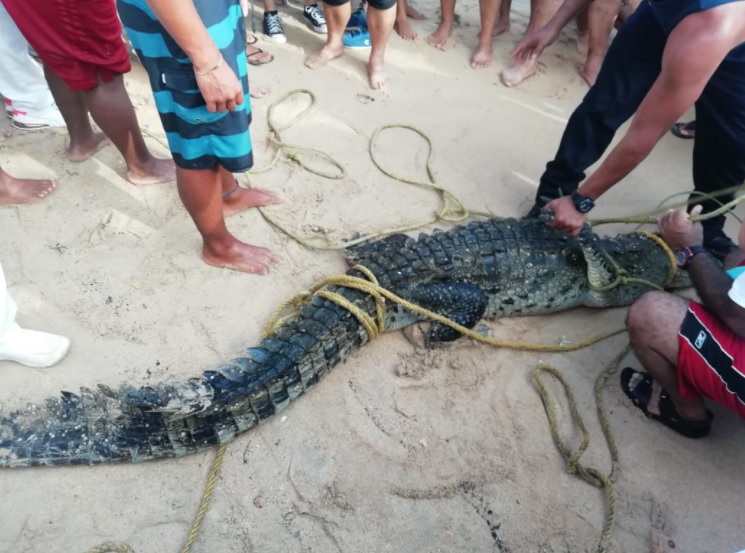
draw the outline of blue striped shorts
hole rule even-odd
[[[159,22],[144,0],[117,0],[117,7],[125,30],[148,74],[157,107],[175,163],[179,167],[186,169],[207,169],[219,164],[230,172],[245,172],[254,165],[249,128],[251,114],[245,46],[246,38],[242,15],[238,0],[194,0],[194,4],[204,24],[223,57],[242,83],[244,102],[232,112],[210,113],[198,88],[192,62]]]

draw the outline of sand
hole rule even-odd
[[[561,369],[575,392],[593,438],[584,462],[605,472],[611,468],[591,399],[594,379],[627,342],[624,335],[575,353],[546,355],[498,350],[466,341],[433,351],[416,350],[401,333],[390,333],[354,354],[286,412],[230,444],[195,552],[595,552],[605,516],[604,493],[568,474],[553,442],[530,374],[539,361]],[[58,177],[59,189],[43,203],[1,210],[0,254],[12,294],[21,307],[21,325],[66,334],[74,344],[67,358],[53,369],[35,370],[0,362],[0,400],[4,412],[58,393],[100,383],[142,385],[194,376],[256,344],[265,323],[276,306],[328,275],[340,274],[346,267],[341,252],[308,250],[276,231],[254,210],[230,218],[229,226],[241,239],[273,249],[281,259],[270,276],[258,277],[212,268],[200,262],[198,236],[172,185],[138,188],[125,182],[122,159],[110,145],[81,165],[65,161],[65,132],[20,132],[1,122],[0,164],[17,176]],[[266,212],[306,238],[331,240],[429,219],[440,204],[435,193],[385,178],[370,162],[368,140],[378,126],[397,122],[421,128],[433,141],[437,179],[473,208],[513,217],[527,212],[543,167],[555,152],[566,120],[586,90],[570,32],[542,58],[540,74],[515,90],[500,86],[498,72],[509,64],[508,52],[526,26],[528,9],[524,2],[513,8],[512,31],[496,39],[494,66],[478,72],[467,67],[479,26],[475,2],[459,4],[460,22],[446,52],[435,51],[421,39],[435,29],[436,5],[416,4],[430,19],[413,23],[421,38],[412,44],[393,36],[388,53],[389,95],[368,90],[364,70],[365,51],[350,52],[327,67],[312,72],[302,67],[303,56],[323,41],[304,27],[298,7],[283,8],[288,44],[259,44],[276,54],[273,64],[251,70],[252,81],[272,91],[254,104],[253,134],[259,167],[269,161],[267,106],[294,88],[308,88],[317,95],[316,111],[284,134],[287,141],[323,149],[342,162],[349,176],[337,182],[317,177],[286,161],[251,181],[277,193],[284,201]],[[611,552],[733,553],[745,546],[741,498],[745,496],[743,426],[734,416],[714,407],[717,420],[710,438],[693,442],[647,420],[628,403],[613,379],[604,391],[621,454],[617,488],[619,512]],[[182,459],[135,465],[6,471],[0,474],[0,551],[11,553],[83,552],[104,541],[123,541],[139,553],[180,551],[199,502],[214,451]],[[663,197],[690,189],[691,143],[668,135],[638,170],[600,202],[595,216],[633,214],[654,207]],[[552,343],[576,340],[623,325],[625,311],[580,309],[559,315],[487,323],[493,336]],[[416,135],[394,129],[381,136],[378,152],[386,164],[402,174],[425,179],[426,146]],[[162,132],[141,67],[136,67],[126,80],[151,147],[163,157]],[[563,401],[559,401],[562,434],[576,446],[580,436],[569,424]],[[299,99],[276,113],[286,118],[305,101]]]

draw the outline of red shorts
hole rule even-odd
[[[680,395],[685,399],[690,399],[705,396],[737,413],[740,417],[745,418],[745,339],[733,333],[727,326],[700,304],[692,301],[679,331],[679,350],[677,368]]]
[[[122,30],[114,0],[1,0],[22,33],[47,67],[56,75],[62,79],[74,90],[91,90],[97,86],[99,79],[110,82],[115,76],[128,72],[131,68],[129,56],[122,38]]]

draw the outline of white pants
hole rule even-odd
[[[42,110],[51,106],[54,102],[41,68],[30,56],[28,51],[29,45],[13,21],[0,0],[0,94],[13,102],[14,109],[29,110]]]
[[[17,311],[16,305],[8,293],[6,282],[2,268],[0,264],[0,343],[3,336],[11,327],[15,328],[15,319]]]

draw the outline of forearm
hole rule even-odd
[[[634,137],[630,131],[610,153],[600,166],[579,188],[579,193],[595,200],[624,178],[646,158],[656,144],[656,140],[645,140],[640,137]]]
[[[745,337],[745,309],[734,302],[729,297],[728,292],[732,285],[733,280],[714,259],[711,255],[702,253],[693,257],[688,268],[689,275],[704,305],[731,329],[735,334]]]
[[[160,22],[175,41],[181,47],[192,62],[197,73],[207,71],[216,65],[220,59],[220,53],[218,49],[201,20],[192,0],[146,0],[148,4]]]

